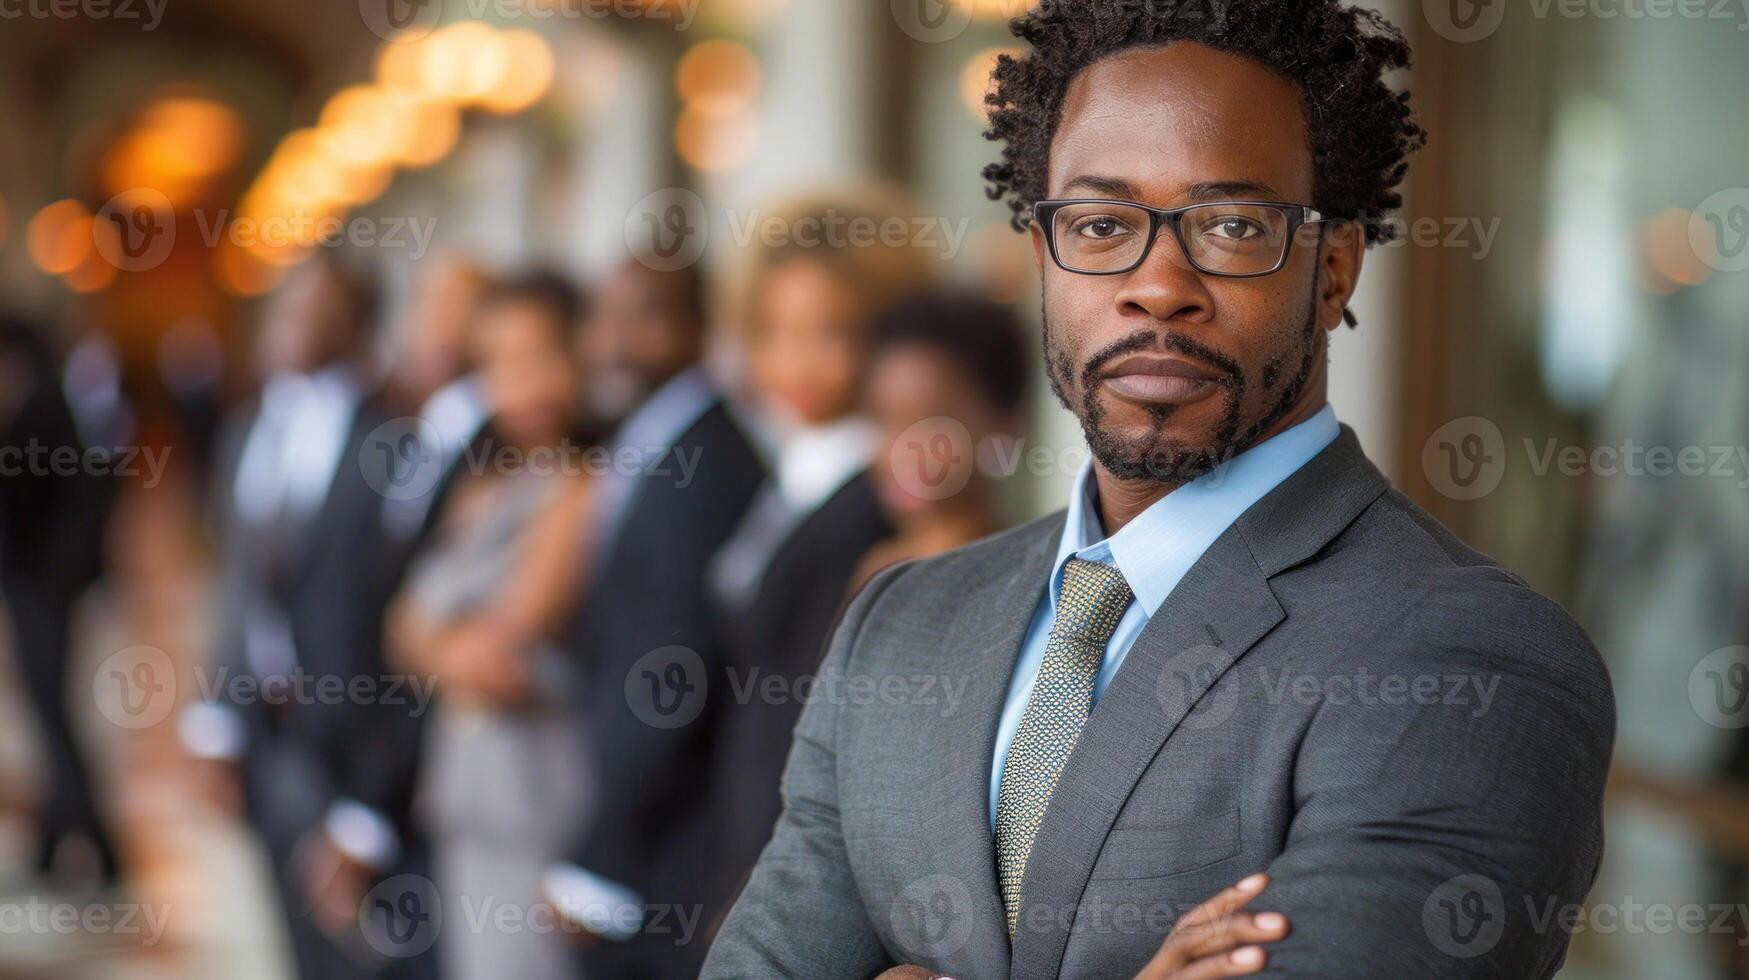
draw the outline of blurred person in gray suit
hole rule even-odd
[[[426,732],[414,814],[432,847],[433,880],[449,920],[437,934],[438,968],[445,977],[513,976],[526,980],[570,976],[572,952],[562,938],[533,928],[499,929],[493,906],[526,907],[539,896],[539,878],[546,865],[567,853],[586,825],[593,794],[574,666],[552,639],[580,584],[592,486],[585,453],[591,445],[577,428],[581,368],[573,354],[583,299],[558,277],[541,274],[512,280],[487,291],[472,327],[480,388],[490,417],[483,435],[468,448],[428,547],[414,558],[388,621],[393,661],[412,675],[435,678],[439,707]]]
[[[1549,977],[1562,965],[1569,933],[1545,911],[1580,907],[1602,857],[1601,801],[1615,726],[1610,683],[1592,643],[1565,612],[1394,492],[1326,402],[1328,335],[1344,322],[1367,245],[1388,238],[1397,185],[1424,133],[1383,77],[1410,59],[1403,36],[1378,14],[1333,0],[1266,0],[1240,5],[1049,0],[1013,23],[1030,53],[1000,61],[989,103],[1004,155],[985,174],[1029,230],[1043,277],[1046,373],[1092,450],[1064,511],[939,557],[896,566],[874,577],[844,614],[793,740],[779,824],[706,962],[706,977],[1222,977]]]

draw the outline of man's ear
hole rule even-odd
[[[1318,288],[1318,325],[1327,331],[1333,330],[1344,321],[1350,300],[1356,290],[1365,252],[1365,231],[1362,223],[1348,220],[1337,222],[1328,227],[1320,254]]]
[[[1042,272],[1047,255],[1048,248],[1042,227],[1036,221],[1029,223],[1028,230],[1031,240],[1032,249],[1035,261],[1035,267]]]

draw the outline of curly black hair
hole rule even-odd
[[[1312,206],[1330,216],[1362,223],[1368,245],[1391,240],[1396,230],[1384,219],[1403,202],[1396,188],[1408,169],[1407,157],[1425,143],[1426,133],[1416,120],[1407,93],[1393,92],[1383,79],[1388,70],[1408,68],[1412,54],[1402,32],[1376,12],[1334,0],[1042,0],[1036,8],[1010,22],[1013,33],[1032,47],[1024,56],[998,58],[993,89],[986,97],[991,125],[985,137],[1005,143],[1001,161],[984,168],[990,199],[1007,198],[1016,230],[1025,230],[1032,203],[1046,196],[1048,154],[1068,85],[1079,72],[1102,57],[1133,47],[1189,40],[1258,61],[1297,85],[1303,96],[1315,176]]]

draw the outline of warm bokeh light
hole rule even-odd
[[[112,195],[143,187],[157,190],[177,204],[195,197],[206,182],[226,172],[242,155],[245,137],[242,122],[233,108],[213,99],[188,96],[158,98],[141,111],[137,123],[111,145],[103,158],[102,177],[105,192]]]
[[[485,24],[475,21],[465,21],[438,30],[424,40],[419,61],[419,85],[427,94],[459,102],[465,102],[480,98],[495,88],[510,69],[510,53],[502,33]]]
[[[949,3],[969,4],[973,18],[985,21],[1004,21],[1024,14],[1037,5],[1037,0],[945,0]]]
[[[693,46],[682,56],[675,69],[675,88],[688,110],[725,113],[735,112],[751,106],[759,94],[761,83],[761,70],[757,58],[744,45],[728,40],[710,40]]]
[[[425,100],[409,104],[407,110],[412,121],[410,137],[398,160],[402,166],[414,168],[427,166],[440,160],[452,150],[459,138],[460,128],[459,112],[452,106],[441,102]]]
[[[546,94],[552,84],[555,70],[554,58],[551,47],[546,39],[531,31],[518,29],[500,35],[508,66],[496,84],[478,98],[482,107],[496,113],[513,113],[531,106]]]
[[[320,130],[304,129],[290,133],[283,139],[261,175],[260,184],[270,195],[280,198],[294,207],[324,207],[338,200],[342,196],[340,171],[325,154]]]
[[[60,275],[78,266],[94,249],[92,215],[80,201],[65,199],[43,207],[32,219],[26,229],[27,249],[34,264],[44,272]]]
[[[263,295],[276,286],[285,273],[282,268],[259,259],[241,247],[227,244],[214,251],[211,261],[214,275],[221,288],[234,295],[245,298]]]
[[[385,90],[374,86],[359,85],[343,89],[331,98],[321,114],[319,123],[324,154],[342,164],[371,166],[389,163],[403,153],[410,138],[411,122],[402,110],[401,103]]]
[[[719,173],[732,170],[746,162],[758,144],[759,118],[750,107],[728,112],[687,107],[675,124],[674,141],[676,152],[688,166],[705,173]]]
[[[968,110],[979,119],[987,118],[987,107],[984,101],[986,95],[995,89],[992,74],[1001,55],[1019,56],[1022,52],[1014,47],[996,47],[983,50],[969,58],[961,72],[961,97]]]
[[[1646,219],[1639,228],[1639,241],[1645,261],[1645,274],[1648,288],[1658,294],[1667,294],[1678,288],[1697,286],[1708,280],[1713,271],[1702,256],[1697,255],[1689,239],[1688,230],[1692,214],[1688,210],[1674,207],[1665,209]]]
[[[86,294],[98,292],[110,284],[117,275],[117,267],[104,256],[118,254],[118,250],[113,243],[98,244],[96,240],[98,236],[109,238],[112,243],[117,233],[114,228],[102,223],[94,222],[88,226],[88,232],[92,245],[78,263],[63,274],[63,281],[67,288],[75,293]]]
[[[423,52],[424,38],[405,40],[391,40],[381,45],[378,51],[375,66],[375,79],[387,89],[411,92],[422,92]]]
[[[563,54],[558,68],[565,95],[587,113],[601,112],[612,103],[621,81],[623,56],[617,44],[594,35],[579,35],[563,41]]]
[[[167,174],[175,176],[211,177],[231,166],[241,154],[244,142],[243,124],[232,107],[212,99],[192,97],[163,98],[149,106],[142,115],[137,131],[143,150],[154,157]]]

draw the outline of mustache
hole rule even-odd
[[[1243,381],[1243,370],[1236,360],[1217,350],[1181,334],[1141,330],[1107,345],[1090,356],[1081,369],[1080,379],[1083,390],[1090,389],[1099,379],[1104,369],[1117,359],[1138,352],[1156,350],[1183,354],[1213,368],[1225,376],[1220,382],[1229,386],[1238,381]]]

